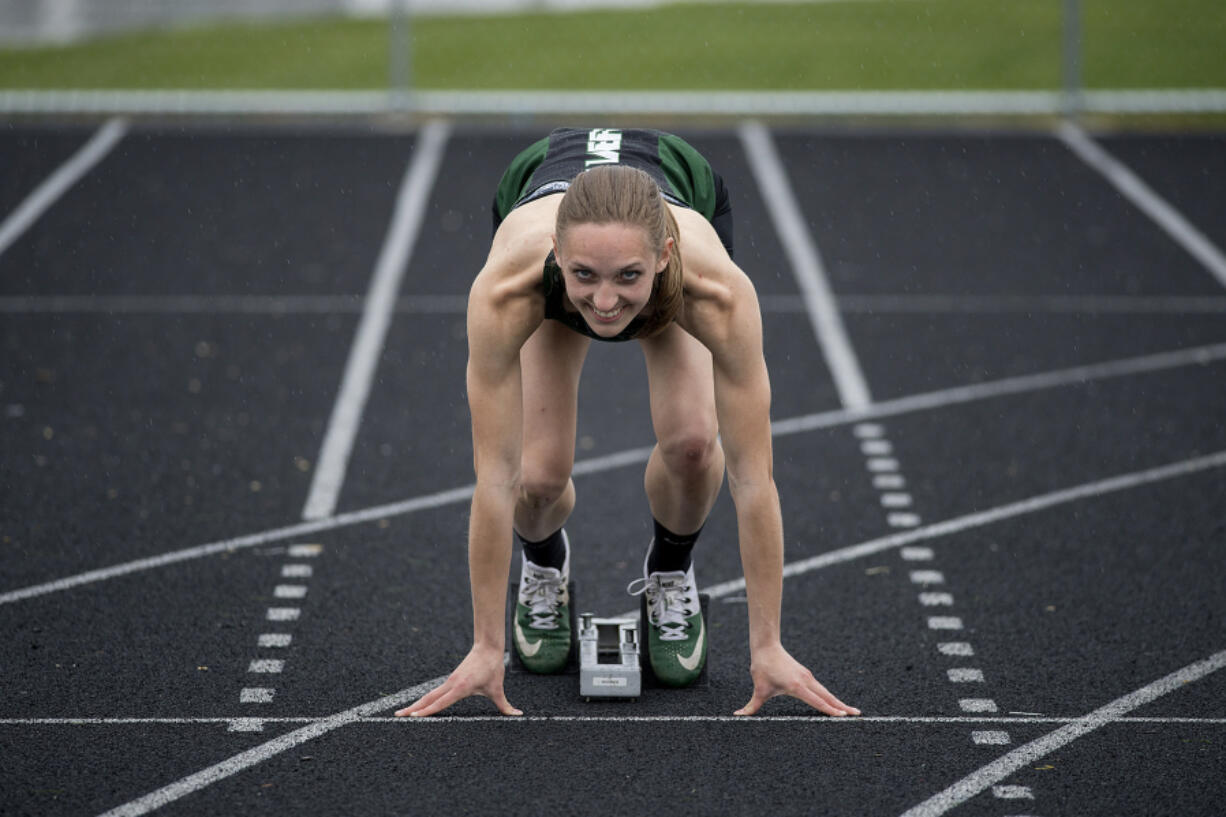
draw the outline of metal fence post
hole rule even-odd
[[[404,111],[409,107],[412,84],[412,29],[410,0],[390,0],[389,10],[389,106],[394,111]]]
[[[1082,81],[1082,56],[1081,15],[1080,0],[1065,0],[1063,18],[1063,105],[1065,116],[1076,120],[1084,110],[1084,101]]]

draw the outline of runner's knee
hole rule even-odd
[[[553,463],[555,464],[524,462],[521,478],[520,498],[521,504],[533,509],[545,508],[556,502],[564,495],[570,480],[570,464]]]
[[[720,451],[716,435],[699,432],[688,432],[659,441],[659,452],[666,469],[675,476],[683,480],[705,478],[713,467],[718,467]]]

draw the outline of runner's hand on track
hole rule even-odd
[[[774,647],[760,649],[753,654],[751,662],[751,673],[754,683],[753,695],[748,703],[733,714],[746,716],[755,714],[768,699],[786,694],[798,699],[826,714],[837,717],[861,714],[859,710],[842,702],[817,681],[811,672],[792,657],[780,644]]]
[[[524,714],[508,702],[503,690],[504,668],[504,659],[501,651],[479,648],[475,646],[441,686],[434,689],[409,706],[396,712],[397,717],[409,716],[420,717],[432,715],[467,697],[479,695],[490,699],[502,714],[517,716]]]

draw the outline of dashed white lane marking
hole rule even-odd
[[[904,547],[900,549],[900,557],[906,561],[931,561],[934,557],[934,552],[932,548],[926,547]]]
[[[928,617],[928,628],[935,630],[963,630],[963,625],[962,619],[957,617]]]
[[[924,606],[952,606],[954,602],[952,594],[943,592],[925,592],[918,595],[920,603]]]
[[[235,732],[260,732],[264,731],[264,720],[257,718],[237,718],[230,721],[228,727],[228,731]]]
[[[985,682],[985,677],[983,671],[977,668],[952,668],[947,670],[947,677],[953,683],[981,683]]]
[[[249,673],[272,674],[278,674],[283,672],[286,661],[279,659],[255,659],[250,662],[247,670]]]
[[[398,288],[428,207],[429,196],[443,155],[450,127],[446,122],[436,120],[425,125],[420,132],[401,186],[391,221],[391,226],[378,260],[354,342],[347,361],[337,399],[324,437],[303,516],[308,521],[330,517],[334,512],[357,432],[394,307]]]
[[[949,656],[971,656],[975,655],[972,645],[966,642],[944,642],[937,645],[938,650],[941,654]]]
[[[867,460],[866,464],[869,470],[876,473],[897,471],[899,467],[898,459],[882,457],[872,457]]]
[[[943,584],[945,580],[943,572],[934,570],[919,570],[910,572],[909,576],[911,583],[924,585]]]
[[[747,122],[740,127],[740,137],[753,174],[776,227],[805,302],[810,320],[844,407],[851,410],[861,410],[871,405],[872,400],[868,386],[838,309],[813,235],[795,198],[789,178],[767,128],[758,122]]]
[[[1017,785],[998,785],[992,787],[993,796],[1000,799],[1034,799],[1033,791],[1030,787]]]
[[[959,705],[963,712],[998,712],[998,706],[994,700],[986,698],[966,698],[959,700]]]
[[[292,635],[283,633],[266,633],[258,636],[257,643],[260,648],[281,648],[288,647],[292,641]]]
[[[1090,138],[1080,127],[1066,120],[1057,126],[1057,135],[1068,148],[1107,179],[1116,189],[1147,215],[1173,239],[1215,276],[1222,286],[1226,286],[1226,257],[1207,237],[1137,175]]]
[[[863,440],[876,439],[882,437],[885,432],[884,426],[874,423],[859,423],[854,426],[853,431],[854,436]]]
[[[922,520],[918,514],[897,512],[899,513],[891,513],[887,515],[887,522],[891,527],[902,528],[913,528],[917,527],[921,524]]]
[[[1124,715],[1173,691],[1226,667],[1226,650],[1178,670],[1114,701],[1063,727],[1014,749],[907,811],[902,817],[937,817],[1000,782],[1011,774],[1075,740],[1111,723],[1121,720]]]
[[[93,137],[66,162],[33,191],[22,202],[0,225],[0,253],[1,255],[63,195],[105,157],[123,137],[127,130],[127,123],[121,119],[111,119],[104,124]]]
[[[772,434],[779,437],[846,424],[863,416],[885,417],[970,402],[1124,376],[1213,363],[1226,359],[1226,342],[1063,370],[938,391],[877,403],[861,413],[843,410],[805,415],[772,423]],[[57,580],[0,593],[0,604],[8,604],[178,563],[384,519],[466,502],[472,500],[473,486],[469,485],[338,515],[324,520],[300,523],[169,552],[65,577]],[[951,526],[975,527],[1063,503],[1226,465],[1226,450],[1155,469],[1149,469],[1031,498],[912,531],[811,557],[820,560],[839,555],[843,561],[923,539],[939,537],[955,531]],[[573,475],[588,475],[645,463],[654,447],[646,446],[574,463]],[[828,565],[824,561],[809,567],[810,560],[795,563],[797,573]],[[857,547],[871,550],[852,553]]]
[[[888,508],[897,508],[910,507],[913,503],[911,495],[904,492],[886,492],[881,494],[880,501],[882,506]]]
[[[249,687],[241,690],[240,697],[240,703],[271,703],[275,695],[275,689],[263,687]]]
[[[906,485],[906,479],[900,474],[886,474],[882,473],[873,475],[873,487],[880,490],[895,490],[904,488]]]
[[[883,439],[866,439],[862,441],[860,448],[863,454],[871,456],[890,456],[893,452],[893,446],[890,441]]]
[[[257,645],[262,649],[286,649],[292,644],[292,633],[279,632],[258,634]],[[279,674],[284,672],[286,660],[260,657],[251,661],[248,668],[249,673]],[[304,599],[309,587],[304,584],[276,584],[273,590],[273,596],[278,599]],[[319,556],[323,549],[321,545],[310,543],[297,543],[288,547],[287,552],[295,559],[313,559]],[[305,579],[313,576],[313,567],[309,564],[298,562],[283,565],[280,572],[282,578],[291,578]],[[240,690],[240,703],[271,703],[276,689],[263,689],[257,695],[248,687]],[[272,621],[289,622],[299,620],[302,608],[269,608],[267,618]]]
[[[996,730],[984,730],[982,731],[972,731],[971,736],[972,742],[978,745],[1006,745],[1012,742],[1008,732]]]

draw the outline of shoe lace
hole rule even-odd
[[[686,584],[687,574],[683,572],[657,572],[632,581],[626,588],[630,595],[645,595],[651,624],[660,630],[660,639],[666,641],[686,640],[690,625],[687,620],[694,612],[687,607],[688,596]]]
[[[528,606],[532,629],[554,630],[558,628],[562,594],[566,581],[559,571],[554,570],[549,572],[528,572],[522,579],[521,602]]]

